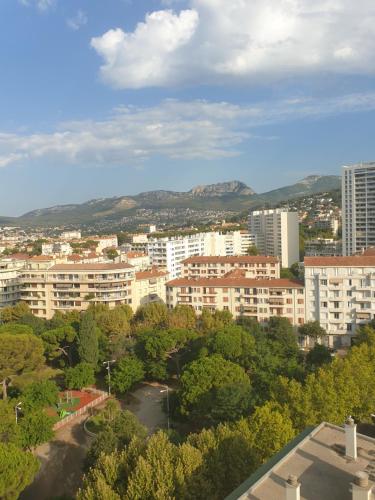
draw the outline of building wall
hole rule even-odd
[[[166,283],[168,280],[168,275],[169,274],[157,271],[145,271],[136,273],[133,288],[133,310],[136,311],[139,306],[154,302],[159,302],[166,303]]]
[[[215,277],[222,277],[226,274],[237,269],[245,271],[248,278],[268,278],[273,279],[280,278],[280,263],[278,258],[259,256],[249,256],[225,257],[215,256],[207,257],[203,256],[201,257],[191,257],[182,263],[182,276],[186,278]]]
[[[375,245],[375,163],[365,163],[356,165],[343,167],[342,184],[342,215],[343,237],[343,255],[352,255],[364,249]]]
[[[294,263],[299,261],[299,228],[298,213],[288,211],[281,209],[254,211],[250,213],[249,220],[249,232],[254,236],[256,245],[260,254],[276,256],[280,258],[282,267],[289,267]]]
[[[300,325],[304,323],[305,314],[303,285],[289,280],[254,280],[250,279],[234,280],[224,278],[213,279],[189,280],[184,278],[179,280],[173,280],[167,284],[167,304],[170,309],[179,304],[189,305],[199,314],[205,308],[212,311],[219,310],[229,310],[235,318],[242,316],[250,317],[262,323],[268,321],[270,317],[275,316],[286,317],[294,325]]]
[[[328,341],[330,346],[350,345],[352,337],[356,334],[359,325],[366,323],[375,318],[375,257],[366,259],[366,264],[360,265],[361,257],[353,258],[359,260],[358,264],[345,265],[345,258],[340,257],[332,258],[327,257],[323,260],[319,258],[305,258],[305,267],[306,309],[306,321],[318,321],[328,334]],[[333,262],[329,266],[329,259]]]
[[[132,307],[132,283],[134,279],[134,269],[126,264],[120,264],[116,267],[110,264],[94,265],[87,264],[57,265],[43,269],[30,266],[22,273],[23,287],[21,297],[30,307],[33,314],[39,317],[51,319],[56,311],[65,311],[74,309],[81,311],[86,310],[90,303],[106,304],[111,308],[121,304],[128,304]]]
[[[17,262],[13,262],[10,260],[5,259],[0,261],[0,308],[14,305],[20,300],[21,294],[21,287],[20,274],[24,264]]]

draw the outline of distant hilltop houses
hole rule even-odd
[[[3,227],[0,231],[0,308],[23,301],[28,304],[34,315],[50,319],[56,311],[84,310],[92,303],[99,303],[114,307],[119,304],[128,304],[135,311],[139,306],[153,302],[163,302],[170,308],[183,305],[193,308],[196,312],[222,310],[230,312],[235,318],[247,317],[264,324],[273,316],[287,318],[296,329],[308,322],[318,322],[326,333],[323,342],[332,347],[348,346],[353,342],[359,325],[375,320],[375,162],[342,167],[342,208],[338,204],[338,194],[319,193],[281,203],[279,207],[251,210],[247,219],[237,223],[217,222],[205,230],[167,227],[160,228],[153,224],[142,224],[138,232],[83,236],[79,229],[63,230],[57,236],[42,230],[26,230],[19,227]],[[219,190],[198,188],[191,196],[222,197],[225,189],[239,190],[245,196],[244,187],[232,184]],[[301,346],[308,347],[306,340],[300,339]],[[309,183],[318,182],[314,177]]]

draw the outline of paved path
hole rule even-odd
[[[88,415],[84,415],[76,419],[57,431],[54,440],[37,448],[35,453],[41,463],[41,468],[33,483],[20,495],[20,500],[49,500],[61,496],[74,497],[77,490],[81,485],[83,464],[86,453],[92,441],[83,430],[83,422]],[[159,428],[165,428],[167,424],[167,419],[162,409],[162,399],[166,397],[165,393],[159,392],[166,388],[156,383],[151,384],[145,383],[128,395],[122,406],[131,411],[139,418],[140,422],[148,428],[150,434],[154,432]]]
[[[73,496],[81,484],[83,462],[91,440],[86,434],[83,429],[83,422],[87,415],[78,418],[57,431],[54,440],[50,442],[40,446],[36,450],[36,455],[41,463],[41,468],[33,483],[21,494],[20,500],[47,500],[64,495],[68,496]]]

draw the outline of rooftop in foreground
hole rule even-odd
[[[226,498],[226,500],[255,500],[282,499],[286,498],[286,483],[290,475],[295,476],[300,484],[300,500],[350,500],[357,497],[351,494],[352,483],[357,472],[366,472],[369,476],[369,490],[375,485],[375,439],[357,433],[357,459],[349,458],[346,447],[346,432],[343,428],[325,422],[314,428],[309,428],[291,442],[261,467],[251,476]]]

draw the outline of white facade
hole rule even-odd
[[[65,242],[53,242],[49,243],[43,243],[42,246],[42,255],[52,255],[56,254],[65,255],[71,255],[73,252],[71,247],[69,243]]]
[[[299,261],[299,229],[298,212],[293,212],[281,209],[274,209],[270,210],[252,211],[249,217],[249,231],[255,238],[255,243],[260,254],[275,256],[280,258],[282,267],[286,268]]]
[[[151,260],[151,265],[167,269],[172,280],[181,276],[182,269],[181,262],[191,256],[227,256],[244,255],[249,247],[255,240],[246,232],[240,230],[228,232],[216,232],[198,233],[190,235],[185,235],[173,237],[155,238],[149,238],[147,246],[147,252]]]
[[[352,255],[362,250],[371,246],[375,246],[375,162],[343,167],[342,184],[342,213],[343,235],[343,255]]]
[[[81,239],[81,231],[77,230],[74,230],[70,231],[66,231],[61,234],[61,239],[66,240]]]
[[[20,275],[24,265],[24,261],[13,261],[10,259],[0,260],[0,308],[14,305],[20,300],[21,294],[21,285]]]
[[[355,334],[358,326],[375,318],[375,256],[356,256],[352,257],[307,257],[304,262],[305,270],[306,312],[306,321],[319,321],[321,326],[328,332],[329,346],[350,345],[351,339]]]

